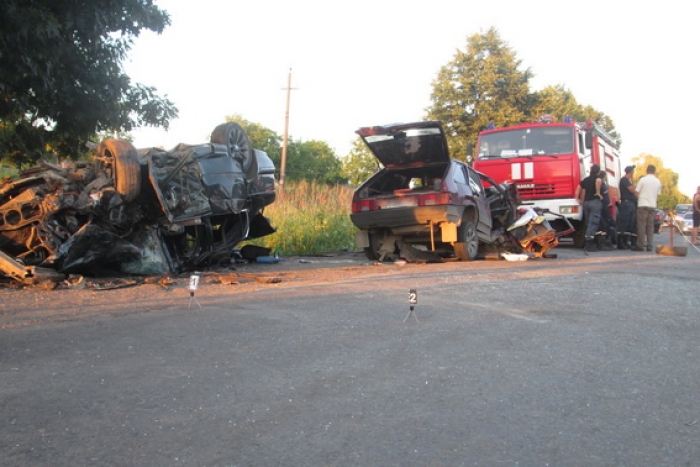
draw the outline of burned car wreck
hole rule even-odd
[[[441,123],[436,121],[419,122],[360,128],[357,133],[383,167],[357,188],[353,196],[351,219],[359,231],[355,239],[358,246],[363,247],[369,259],[382,261],[400,258],[410,261],[440,261],[452,258],[467,261],[492,253],[531,253],[536,257],[542,257],[557,244],[559,234],[553,231],[549,225],[543,225],[537,216],[523,218],[519,210],[520,200],[515,184],[499,184],[466,164],[450,157],[447,143]]]
[[[70,273],[99,275],[105,269],[140,275],[182,272],[230,262],[236,245],[245,240],[265,236],[276,231],[263,214],[264,208],[275,200],[275,167],[265,152],[251,148],[246,132],[236,123],[225,123],[215,128],[208,144],[193,145],[181,144],[169,151],[156,148],[137,149],[127,141],[109,138],[92,147],[94,161],[57,164],[41,162],[39,166],[22,172],[18,177],[5,179],[0,182],[0,271],[18,281],[29,284]]]

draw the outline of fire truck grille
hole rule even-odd
[[[521,197],[525,199],[552,195],[556,194],[555,185],[551,183],[539,184],[523,183],[525,184],[518,184],[518,190]]]

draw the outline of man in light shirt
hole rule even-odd
[[[654,165],[647,165],[647,175],[641,177],[637,183],[635,190],[637,195],[637,240],[636,245],[631,249],[634,251],[653,251],[653,224],[656,208],[657,210],[657,199],[662,187],[660,180],[655,175],[656,169]]]

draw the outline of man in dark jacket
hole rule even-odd
[[[635,169],[634,165],[625,167],[625,176],[620,180],[619,187],[620,196],[621,200],[619,208],[618,231],[618,249],[630,249],[636,242],[636,213],[637,199],[636,194],[632,180],[633,173]]]
[[[595,237],[596,233],[599,229],[602,207],[602,202],[603,196],[601,192],[602,181],[599,177],[600,167],[598,164],[593,164],[590,169],[590,173],[588,177],[584,178],[577,187],[575,196],[583,206],[584,210],[584,221],[586,222],[585,241],[585,250],[589,252],[599,251],[595,243]]]
[[[613,250],[612,242],[616,241],[615,235],[616,225],[616,221],[612,218],[611,209],[611,204],[607,181],[607,174],[604,170],[600,170],[599,177],[601,180],[601,187],[600,191],[602,195],[602,204],[600,225],[596,237],[596,244],[598,249],[602,251],[608,251]]]

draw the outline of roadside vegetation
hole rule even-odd
[[[248,243],[269,248],[280,256],[299,255],[314,255],[345,250],[353,250],[355,246],[354,236],[357,229],[352,224],[349,217],[351,204],[352,189],[346,185],[330,185],[302,180],[285,183],[284,192],[275,202],[266,208],[265,215],[277,229],[276,233]]]
[[[10,176],[14,176],[18,173],[17,169],[13,167],[9,167],[1,163],[0,164],[0,179]]]

